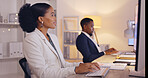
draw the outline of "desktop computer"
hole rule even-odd
[[[134,50],[136,53],[136,58],[135,71],[133,70],[131,70],[129,75],[132,76],[145,77],[145,0],[138,0],[138,4],[136,8],[135,24],[135,28],[134,43]]]

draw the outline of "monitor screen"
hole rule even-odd
[[[128,45],[130,46],[134,46],[134,38],[130,38],[129,40],[128,38]]]

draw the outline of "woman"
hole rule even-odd
[[[62,53],[60,49],[57,37],[53,34],[47,33],[48,28],[53,29],[56,27],[56,17],[54,16],[55,14],[53,7],[48,4],[44,3],[37,3],[31,6],[30,4],[26,4],[23,6],[22,7],[19,12],[19,21],[20,25],[23,30],[24,31],[29,33],[31,33],[26,36],[23,44],[24,46],[24,55],[28,62],[29,66],[29,67],[31,70],[31,77],[34,78],[63,78],[73,74],[77,74],[81,73],[92,72],[95,70],[99,70],[99,65],[96,63],[69,63],[64,60]]]

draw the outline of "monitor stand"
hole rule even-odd
[[[143,70],[137,71],[130,69],[129,76],[134,77],[146,78],[145,77],[145,67]]]

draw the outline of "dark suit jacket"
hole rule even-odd
[[[91,62],[99,57],[103,56],[104,54],[104,52],[101,52],[99,53],[97,48],[91,39],[90,39],[83,33],[82,33],[77,37],[76,42],[76,46],[79,51],[80,51],[83,56],[83,61],[84,63]]]

